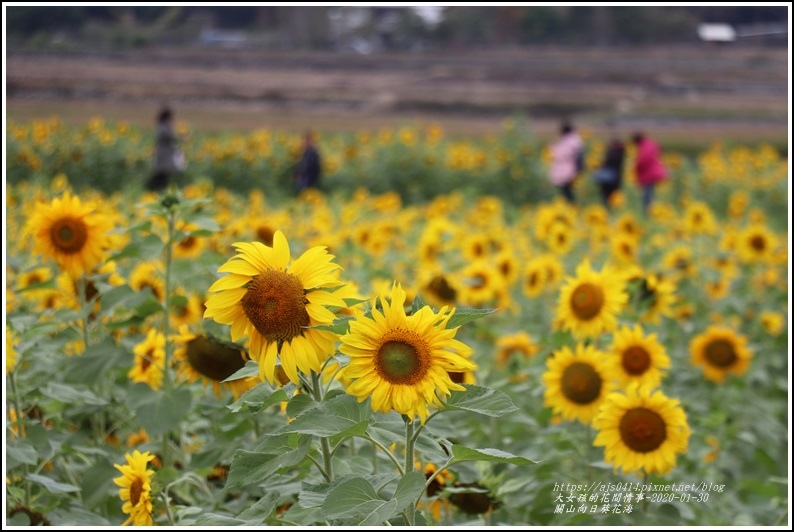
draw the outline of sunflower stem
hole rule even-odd
[[[321,449],[323,458],[323,464],[327,479],[330,483],[334,478],[333,471],[333,454],[330,447],[330,443],[328,438],[320,438]],[[315,399],[318,403],[323,401],[323,389],[320,380],[320,374],[313,371],[311,372],[312,386],[312,391]]]
[[[305,455],[312,461],[317,468],[325,479],[326,481],[330,482],[331,480],[328,475],[323,466],[314,457],[309,454]]]
[[[414,470],[414,445],[415,443],[413,418],[409,418],[405,417],[406,430],[405,431],[405,439],[406,443],[404,473],[405,474]],[[416,501],[406,509],[406,518],[408,526],[414,526],[415,524]]]
[[[87,306],[87,300],[86,285],[84,276],[81,276],[78,280],[78,286],[81,321],[81,329],[83,337],[84,345],[83,353],[85,353],[89,346],[89,339],[88,322],[87,318],[88,314],[86,306]]]
[[[168,231],[167,240],[165,248],[165,277],[164,281],[165,287],[165,299],[164,303],[165,307],[163,322],[163,333],[165,337],[165,355],[164,380],[166,392],[170,391],[172,387],[171,375],[169,371],[171,356],[170,323],[171,295],[171,275],[173,252],[173,244],[175,228],[175,215],[173,211],[169,209],[167,217],[168,227]]]
[[[383,451],[396,467],[398,471],[401,476],[405,474],[402,466],[393,454],[389,450],[389,449],[381,444],[377,441],[370,437],[364,435],[364,439],[366,439],[375,445],[379,449]],[[373,474],[377,474],[377,452],[375,455],[373,462],[373,466],[374,470]]]
[[[25,426],[22,416],[22,412],[19,400],[19,396],[16,384],[15,371],[11,370],[8,374],[11,386],[16,417],[15,421],[19,439],[24,438],[26,433]],[[29,468],[27,464],[23,462],[23,471],[25,478],[25,506],[29,509],[31,506],[31,483],[28,478],[29,472]]]

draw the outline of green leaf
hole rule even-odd
[[[137,420],[147,431],[150,436],[159,436],[175,428],[183,419],[190,410],[192,402],[192,394],[188,388],[178,388],[166,393],[161,394],[156,402],[139,406],[137,410]]]
[[[106,500],[108,490],[114,485],[113,478],[120,476],[119,472],[106,458],[99,458],[96,463],[85,471],[81,484],[81,494],[83,505],[88,509],[93,509],[101,503]]]
[[[294,433],[308,434],[320,437],[330,437],[344,433],[348,436],[359,435],[364,436],[372,412],[369,406],[358,402],[354,396],[348,395],[340,395],[301,414],[288,425],[278,430],[275,434]]]
[[[124,349],[116,344],[112,337],[108,336],[99,343],[89,346],[83,355],[78,357],[71,357],[67,359],[64,371],[64,382],[78,383],[93,387],[111,368],[121,365],[121,361],[125,354]]]
[[[24,293],[30,291],[40,290],[45,289],[53,289],[57,288],[56,285],[55,279],[50,279],[50,280],[42,282],[32,284],[24,288],[17,290],[17,293]]]
[[[414,314],[420,310],[424,307],[428,305],[424,302],[418,294],[416,295],[415,295],[412,302],[411,313]]]
[[[327,519],[343,519],[360,524],[368,522],[373,515],[377,518],[372,525],[383,522],[396,512],[397,502],[392,499],[390,506],[386,508],[382,517],[379,513],[387,503],[378,496],[371,484],[362,478],[353,478],[339,484],[329,493],[322,507],[323,513]]]
[[[337,486],[341,483],[353,478],[364,478],[371,486],[384,486],[400,477],[392,472],[363,477],[355,477],[351,475],[347,475],[338,478],[330,483],[324,483],[315,485],[302,482],[301,490],[298,496],[298,504],[305,508],[319,507],[323,505],[328,494]]]
[[[96,395],[92,392],[86,389],[80,389],[67,385],[54,382],[49,382],[41,391],[42,395],[66,404],[77,405],[104,406],[108,404],[107,400]]]
[[[410,504],[419,499],[425,488],[426,479],[424,475],[416,471],[412,471],[407,473],[403,476],[398,484],[393,498],[398,502],[398,512],[401,511]]]
[[[329,331],[339,335],[343,335],[348,332],[349,322],[355,318],[351,316],[341,316],[334,320],[333,324],[323,325],[316,325],[309,328],[325,331]]]
[[[538,462],[522,457],[513,455],[504,451],[489,448],[481,449],[474,449],[448,442],[445,442],[447,448],[451,448],[452,458],[451,464],[455,464],[468,461],[484,461],[500,463],[505,463],[517,465],[532,465]]]
[[[13,439],[7,441],[6,456],[6,465],[9,470],[22,464],[36,465],[38,458],[38,454],[33,446],[24,441]]]
[[[295,386],[291,383],[284,387],[276,390],[266,383],[260,383],[260,384],[244,393],[239,399],[227,407],[230,411],[235,413],[241,410],[248,410],[255,413],[260,412],[273,405],[284,401],[288,401],[290,393],[294,390]]]
[[[467,391],[453,391],[447,400],[444,406],[444,410],[461,410],[473,412],[485,415],[491,417],[499,417],[508,414],[517,410],[517,408],[512,402],[508,396],[499,390],[480,386],[470,385],[463,385]]]
[[[311,438],[300,438],[296,448],[292,451],[276,454],[238,450],[235,454],[230,468],[228,480],[224,489],[228,490],[265,483],[270,476],[282,468],[291,466],[301,462],[305,457],[311,445]]]
[[[48,477],[32,473],[26,476],[28,479],[41,485],[51,493],[56,495],[59,494],[76,492],[81,491],[79,487],[72,485],[58,482]]]
[[[187,217],[187,221],[195,225],[200,229],[212,232],[216,232],[220,230],[220,226],[211,216],[204,214],[200,215]]]
[[[405,424],[400,415],[393,411],[384,415],[378,415],[370,424],[367,430],[367,435],[380,443],[387,448],[392,444],[396,442],[404,441],[405,437]],[[442,463],[447,460],[447,455],[435,439],[430,436],[429,430],[425,429],[420,434],[415,443],[415,450],[419,453],[427,460],[438,463]],[[369,401],[365,401],[363,405],[369,405]]]
[[[291,418],[295,418],[305,411],[318,406],[318,403],[307,394],[297,394],[289,400],[286,409],[287,416]]]
[[[246,526],[256,526],[262,524],[273,511],[274,510],[279,499],[279,495],[274,492],[268,492],[258,501],[241,513],[237,518],[246,521]]]
[[[259,367],[257,363],[252,360],[248,360],[243,368],[238,370],[230,376],[226,378],[223,382],[228,382],[237,380],[245,378],[255,377],[259,377]]]
[[[154,314],[163,310],[163,304],[156,298],[152,294],[150,287],[146,287],[142,292],[150,295],[143,302],[134,308],[135,312],[138,316],[145,317]]]
[[[195,520],[194,525],[199,526],[244,526],[248,524],[243,520],[232,517],[211,513],[206,513]]]
[[[446,327],[447,328],[454,328],[483,317],[498,311],[500,309],[482,309],[463,307],[457,307],[454,314],[450,319]]]

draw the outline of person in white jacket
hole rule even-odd
[[[575,203],[573,191],[573,182],[582,169],[581,157],[583,156],[583,140],[575,131],[572,125],[564,122],[561,129],[561,137],[551,148],[551,165],[549,169],[549,180],[551,184],[559,188],[562,194],[569,203]]]

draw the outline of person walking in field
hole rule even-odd
[[[158,114],[155,138],[154,172],[145,187],[152,192],[164,189],[168,186],[170,178],[176,173],[184,170],[184,155],[178,148],[179,138],[175,132],[173,122],[173,112],[165,106]]]
[[[612,195],[621,188],[625,156],[625,147],[623,142],[617,137],[613,137],[608,146],[602,163],[599,169],[594,173],[594,178],[600,189],[602,201],[605,208],[609,209]]]
[[[636,132],[632,138],[637,150],[635,164],[635,172],[638,184],[643,188],[643,194],[642,199],[643,211],[647,214],[648,209],[653,200],[655,186],[667,178],[667,172],[661,160],[661,155],[659,146],[642,132]]]
[[[314,143],[312,131],[307,131],[304,135],[304,143],[302,155],[295,168],[294,181],[296,189],[299,193],[306,188],[319,186],[321,171],[321,160],[319,152]]]
[[[557,187],[561,192],[564,198],[571,204],[576,203],[573,191],[573,182],[583,168],[582,160],[584,143],[581,137],[575,131],[572,125],[568,123],[564,123],[561,128],[561,135],[557,142],[551,147],[551,164],[548,177],[551,184]]]

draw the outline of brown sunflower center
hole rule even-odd
[[[465,379],[465,373],[461,372],[448,372],[450,379],[453,383],[459,384],[463,384]]]
[[[143,356],[141,362],[141,369],[144,373],[152,363],[153,359],[154,352],[154,348],[150,348]]]
[[[243,367],[245,363],[240,350],[226,346],[208,337],[197,337],[187,343],[186,350],[187,358],[191,366],[202,375],[217,382],[221,382]]]
[[[272,247],[273,245],[274,230],[270,227],[266,226],[259,226],[256,231],[257,238],[268,247]]]
[[[660,447],[666,439],[666,423],[658,413],[643,407],[638,407],[625,412],[620,422],[619,427],[621,438],[625,445],[635,452],[642,453],[652,452]]]
[[[528,277],[527,282],[528,286],[531,287],[535,287],[538,283],[538,274],[535,272],[531,272]]]
[[[585,363],[577,362],[569,366],[563,373],[561,381],[561,386],[563,394],[570,400],[579,404],[589,404],[599,396],[602,385],[602,379],[592,366]]]
[[[766,240],[762,236],[756,235],[750,239],[750,245],[755,251],[762,252],[766,249]]]
[[[580,319],[585,320],[590,320],[597,316],[600,312],[604,303],[604,295],[603,291],[599,286],[589,283],[583,283],[576,288],[571,297],[571,304],[573,313]]]
[[[309,325],[310,318],[306,308],[307,302],[303,286],[299,278],[291,274],[274,270],[268,270],[254,277],[241,301],[244,312],[257,331],[269,342],[284,341],[290,340],[301,333],[301,328]]]
[[[54,222],[50,229],[50,236],[53,246],[60,252],[67,254],[72,254],[77,253],[82,250],[88,238],[87,227],[83,220],[70,217],[64,217]]]
[[[141,498],[143,491],[143,480],[140,478],[136,478],[132,483],[130,487],[130,501],[133,506],[137,506]]]
[[[731,366],[736,361],[737,357],[733,344],[730,341],[722,339],[717,339],[708,344],[705,349],[705,356],[711,364],[722,368]]]
[[[377,352],[376,359],[376,370],[381,377],[393,384],[414,384],[421,381],[429,370],[431,359],[430,349],[426,342],[415,332],[402,329],[395,329],[384,335],[384,340]]]
[[[622,365],[624,370],[631,375],[640,375],[646,372],[651,367],[651,358],[648,352],[641,346],[631,346],[622,353]]]
[[[430,282],[428,286],[429,290],[440,299],[444,301],[454,302],[456,298],[456,290],[452,288],[446,278],[442,275],[436,275]]]
[[[197,238],[190,236],[179,242],[178,247],[184,250],[190,250],[194,248],[197,243]]]

